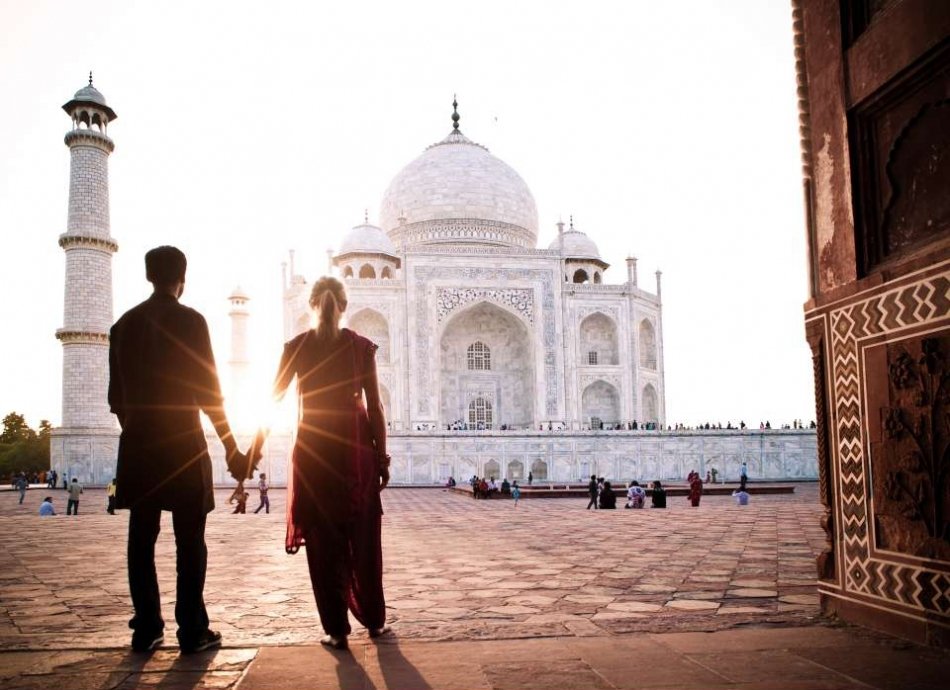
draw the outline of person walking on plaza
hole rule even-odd
[[[740,484],[743,490],[748,480],[748,467],[746,462],[742,462],[740,469]]]
[[[207,565],[206,516],[214,507],[211,461],[199,413],[207,414],[224,446],[228,468],[239,482],[250,476],[249,462],[237,447],[227,419],[206,321],[198,312],[179,303],[185,284],[187,259],[179,249],[163,245],[145,254],[146,277],[154,289],[150,297],[124,314],[111,328],[109,402],[121,425],[116,478],[116,508],[130,510],[127,558],[130,591],[134,612],[131,622],[133,651],[153,651],[165,639],[155,561],[155,545],[159,533],[162,511],[171,511],[177,554],[177,591],[175,611],[179,649],[186,654],[221,645],[221,634],[211,630],[203,596]]]
[[[268,495],[268,491],[269,487],[267,481],[265,473],[261,473],[259,477],[258,487],[260,496],[260,504],[254,511],[255,514],[259,513],[262,508],[265,509],[265,513],[269,515],[269,507],[270,507]]]
[[[511,495],[514,501],[514,506],[517,507],[519,501],[521,496],[521,490],[518,484],[516,479],[511,488]]]
[[[533,471],[529,471],[528,478],[528,485],[531,486],[533,481]]]
[[[596,475],[591,475],[588,486],[589,502],[586,509],[598,509],[598,484]]]
[[[25,494],[29,487],[29,483],[25,473],[20,473],[15,480],[15,487],[19,493],[19,499],[18,503],[21,504],[24,502]]]
[[[117,486],[115,477],[106,485],[107,506],[106,510],[111,515],[115,515],[115,499]]]
[[[40,517],[50,516],[54,516],[56,515],[52,501],[52,497],[47,496],[40,505],[38,513]]]
[[[83,492],[83,487],[78,481],[78,479],[74,477],[68,487],[67,515],[78,515],[79,504],[80,496]]]
[[[244,490],[243,483],[239,483],[230,497],[227,503],[237,503],[234,510],[233,509],[232,514],[246,514],[246,504],[250,494]]]
[[[703,489],[703,482],[698,472],[691,471],[688,477],[689,487],[689,492],[687,497],[690,502],[692,507],[699,507]]]
[[[318,315],[318,326],[286,342],[275,382],[275,396],[282,397],[293,379],[297,378],[299,420],[288,485],[288,523],[285,549],[292,554],[305,545],[311,582],[322,627],[326,635],[319,642],[335,650],[347,649],[351,630],[347,610],[375,638],[387,633],[381,538],[382,516],[381,492],[390,480],[385,415],[380,396],[375,360],[377,345],[353,331],[338,326],[348,303],[342,282],[331,277],[322,277],[314,284],[309,302]]]

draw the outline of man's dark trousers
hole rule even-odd
[[[180,645],[194,643],[201,634],[208,629],[209,621],[203,597],[207,563],[207,550],[204,537],[205,533],[206,515],[200,506],[172,510],[177,556],[177,593],[175,611]],[[130,511],[128,554],[128,571],[130,588],[135,614],[130,626],[147,634],[163,631],[164,623],[161,612],[159,587],[155,567],[155,544],[160,530],[161,510],[156,506],[133,507]]]

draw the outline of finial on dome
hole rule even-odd
[[[364,208],[364,224],[368,225],[369,224],[368,219],[368,208]]]
[[[93,86],[93,72],[90,70],[89,74],[88,83],[89,86]]]
[[[457,102],[457,95],[453,93],[453,112],[452,116],[453,124],[453,129],[455,133],[459,132],[459,124],[460,116],[457,110],[458,103]]]
[[[574,230],[573,220],[573,216],[572,213],[569,217],[570,222],[569,226],[570,230]]]

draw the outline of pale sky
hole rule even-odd
[[[612,265],[605,282],[624,282],[626,255],[638,256],[641,287],[655,290],[654,271],[662,268],[668,422],[812,420],[814,413],[810,360],[803,327],[806,269],[790,4],[785,0],[730,0],[579,2],[203,2],[104,0],[94,3],[0,0],[0,94],[7,134],[0,158],[0,324],[0,414],[19,410],[32,423],[61,420],[61,348],[53,333],[62,325],[64,257],[56,239],[66,228],[69,154],[61,140],[71,124],[60,106],[85,84],[88,70],[119,119],[108,130],[117,147],[110,160],[112,234],[121,248],[113,260],[115,317],[149,295],[141,257],[150,247],[173,243],[189,255],[188,283],[183,301],[208,317],[220,366],[229,355],[228,293],[239,283],[251,296],[251,352],[259,377],[270,377],[282,342],[281,261],[295,247],[298,269],[311,281],[326,271],[326,251],[368,212],[375,223],[383,191],[399,170],[451,129],[451,96],[458,94],[462,131],[520,172],[538,201],[541,247],[553,240],[559,215],[589,235]]]

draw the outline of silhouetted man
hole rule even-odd
[[[211,630],[203,597],[208,552],[204,540],[206,516],[214,507],[210,458],[198,411],[202,411],[209,417],[226,450],[229,468],[246,478],[246,459],[238,450],[226,418],[207,325],[201,314],[178,303],[185,284],[186,257],[178,248],[165,246],[151,250],[145,255],[146,276],[155,289],[151,297],[122,316],[111,329],[109,403],[122,428],[118,452],[116,508],[129,509],[128,572],[134,615],[130,622],[133,650],[150,652],[162,643],[164,627],[154,557],[162,510],[171,510],[177,551],[177,595],[175,609],[179,647],[184,654],[220,646],[221,634]]]
[[[598,509],[598,497],[599,489],[596,475],[591,475],[589,484],[588,485],[588,490],[590,499],[586,509]]]

